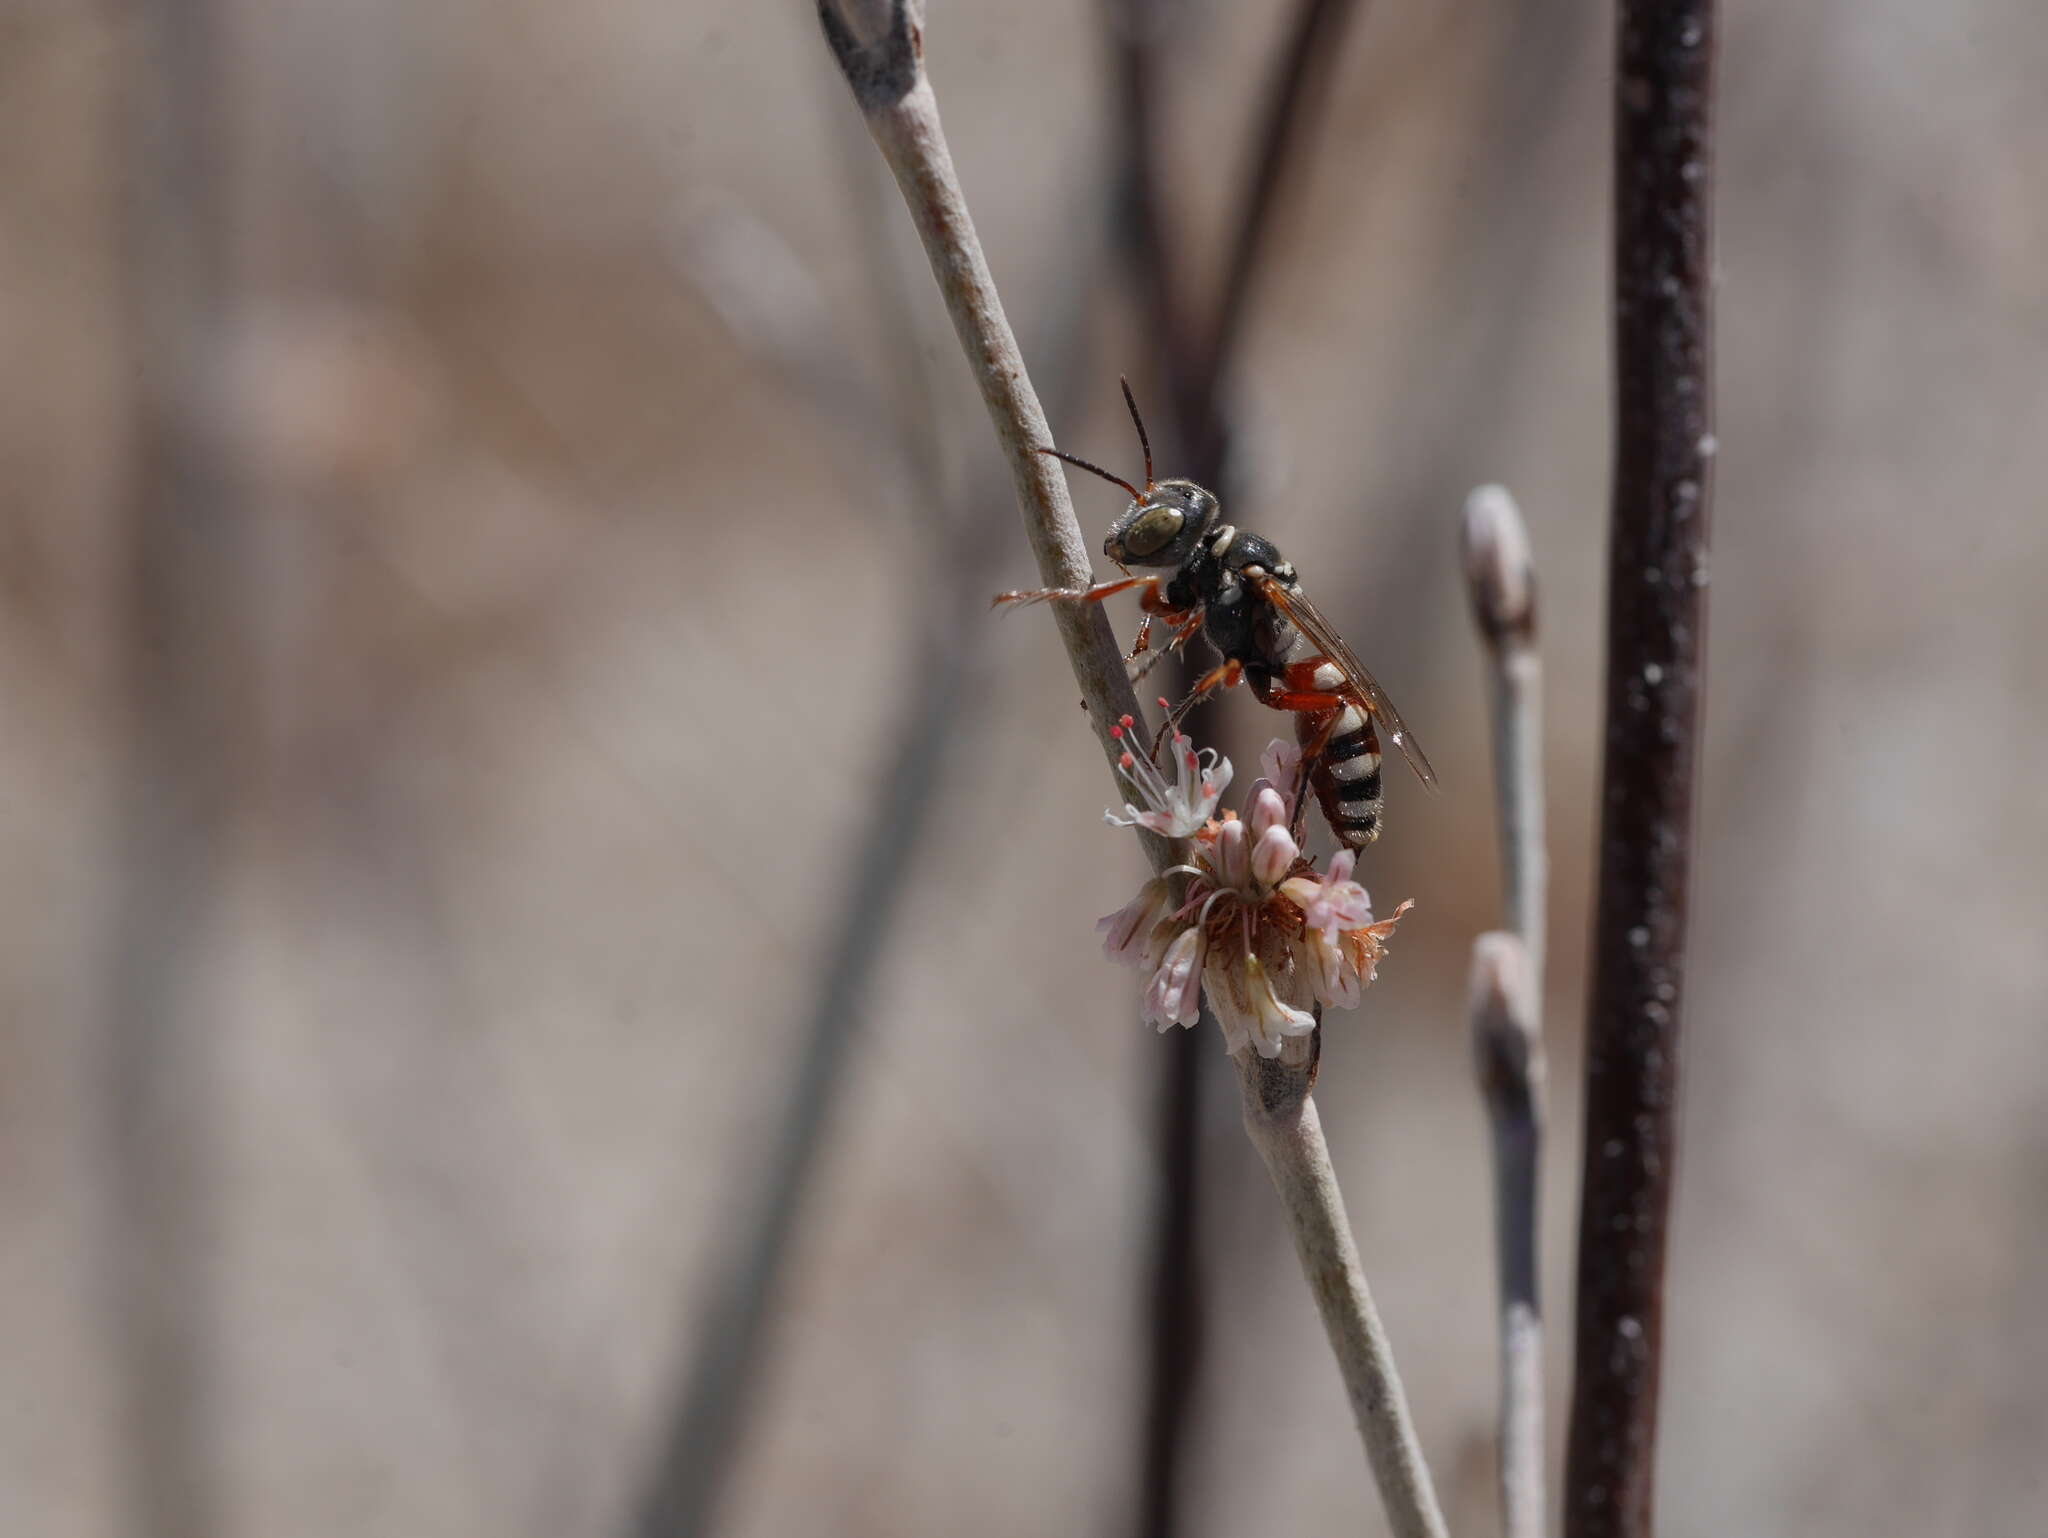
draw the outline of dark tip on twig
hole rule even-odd
[[[1484,1095],[1496,1114],[1526,1114],[1540,1102],[1544,1066],[1539,1028],[1534,968],[1527,948],[1515,934],[1495,930],[1475,940],[1468,993],[1468,1006],[1477,1076]]]
[[[864,114],[895,105],[915,87],[922,68],[922,3],[913,5],[912,0],[818,0],[818,15],[827,40]]]
[[[1532,644],[1536,630],[1536,588],[1532,551],[1525,523],[1511,494],[1501,485],[1485,485],[1474,490],[1465,502],[1461,546],[1468,587],[1477,623],[1490,646]]]

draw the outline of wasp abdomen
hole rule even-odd
[[[1306,750],[1323,743],[1311,769],[1311,783],[1325,817],[1338,841],[1349,848],[1361,849],[1375,840],[1380,830],[1383,808],[1380,745],[1371,715],[1350,697],[1330,710],[1304,711],[1297,715],[1297,738]],[[1291,688],[1340,695],[1347,691],[1343,670],[1316,649],[1309,640],[1290,624],[1278,671]]]
[[[1340,842],[1356,849],[1370,843],[1378,836],[1383,808],[1381,764],[1378,740],[1369,717],[1351,705],[1344,706],[1314,773],[1315,788],[1327,819]]]

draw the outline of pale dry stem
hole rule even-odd
[[[1491,932],[1475,941],[1468,1009],[1476,1072],[1489,1115],[1493,1153],[1500,1320],[1499,1484],[1504,1538],[1541,1538],[1545,1528],[1542,1335],[1538,1288],[1538,1190],[1545,1058],[1536,1013],[1535,973],[1527,948],[1513,933]]]
[[[1310,1090],[1314,1066],[1238,1054],[1244,1124],[1281,1198],[1303,1268],[1343,1380],[1371,1467],[1395,1538],[1446,1538],[1447,1533],[1385,1330],[1369,1290]]]
[[[1540,1001],[1544,971],[1547,876],[1544,785],[1542,771],[1541,661],[1537,646],[1536,584],[1529,540],[1520,511],[1506,488],[1490,484],[1474,490],[1466,502],[1461,540],[1475,618],[1488,654],[1488,680],[1506,927],[1520,936],[1528,949]]]

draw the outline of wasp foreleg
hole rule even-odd
[[[997,594],[992,601],[994,605],[1030,604],[1056,600],[1078,603],[1095,603],[1134,588],[1144,588],[1140,601],[1151,597],[1163,580],[1155,575],[1147,575],[1094,584],[1086,589],[1047,588],[1031,590],[1015,590]]]

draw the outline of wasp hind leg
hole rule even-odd
[[[1268,684],[1260,693],[1261,702],[1272,708],[1296,713],[1301,756],[1297,777],[1293,826],[1298,842],[1305,829],[1307,791],[1312,788],[1335,837],[1344,846],[1358,851],[1378,838],[1382,808],[1379,742],[1371,714],[1350,696],[1312,687],[1318,662],[1291,666],[1283,682]]]
[[[1305,843],[1308,808],[1314,773],[1329,745],[1342,711],[1337,709],[1327,709],[1297,716],[1297,735],[1300,751],[1290,795],[1293,812],[1290,821],[1290,832],[1298,846]]]

